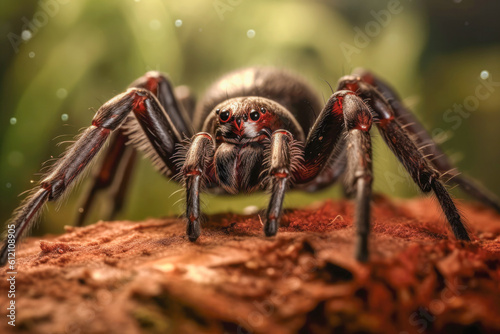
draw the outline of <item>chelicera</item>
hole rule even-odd
[[[167,77],[157,72],[149,72],[131,84],[127,91],[114,97],[99,108],[90,126],[57,162],[16,212],[9,224],[15,224],[16,242],[30,228],[45,202],[59,199],[109,139],[110,144],[95,175],[77,224],[82,224],[98,192],[103,189],[114,187],[112,215],[121,208],[136,157],[136,151],[144,151],[163,175],[181,181],[186,192],[186,232],[189,240],[195,242],[201,235],[200,192],[205,189],[233,194],[261,190],[270,191],[270,200],[264,218],[264,234],[269,237],[277,234],[282,213],[282,205],[286,189],[293,188],[314,191],[333,184],[342,176],[347,193],[356,197],[355,223],[357,231],[356,258],[361,261],[367,261],[372,177],[372,162],[370,129],[375,125],[388,145],[423,192],[434,192],[457,240],[470,239],[459,212],[442,182],[456,183],[471,195],[500,212],[500,206],[496,197],[456,170],[449,160],[389,85],[365,70],[358,70],[353,74],[340,79],[336,90],[323,106],[315,92],[305,80],[286,70],[255,67],[232,72],[214,83],[196,106],[188,89],[183,87],[174,88]],[[1,253],[1,264],[7,262],[7,242]]]

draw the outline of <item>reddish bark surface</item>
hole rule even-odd
[[[500,216],[478,205],[460,205],[474,239],[471,243],[456,242],[450,233],[435,201],[429,198],[395,202],[381,197],[374,201],[370,264],[362,265],[353,260],[354,230],[352,226],[353,204],[347,201],[329,201],[312,208],[287,211],[277,238],[264,238],[258,215],[247,216],[229,214],[210,216],[204,225],[202,237],[194,244],[186,240],[184,223],[177,219],[153,219],[142,222],[101,222],[82,228],[67,227],[65,235],[30,238],[24,242],[17,253],[16,298],[16,328],[9,326],[4,314],[0,325],[1,333],[248,333],[298,333],[365,332],[369,333],[476,332],[500,332]],[[3,267],[0,272],[0,303],[4,312],[7,301],[7,271]]]

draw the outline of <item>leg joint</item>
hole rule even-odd
[[[107,102],[99,108],[92,121],[92,125],[98,127],[102,128],[106,128],[112,130],[116,129],[124,120],[128,115],[131,110],[131,107],[134,102],[135,98],[135,94],[131,94],[131,91],[126,92],[118,95]]]

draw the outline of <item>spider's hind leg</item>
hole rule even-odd
[[[93,175],[92,183],[84,197],[75,222],[75,226],[83,226],[84,223],[91,209],[95,199],[99,192],[109,189],[108,197],[112,200],[107,204],[108,210],[104,219],[111,221],[122,208],[125,201],[127,191],[130,184],[134,167],[136,162],[137,152],[135,148],[126,145],[128,138],[122,130],[118,130],[111,138],[109,147],[99,167]]]
[[[390,119],[384,119],[378,125],[380,131],[384,139],[390,148],[409,172],[415,182],[424,193],[433,190],[447,218],[455,237],[460,240],[470,241],[470,238],[459,213],[450,195],[440,180],[441,177],[438,171],[434,170],[417,147],[397,122]]]
[[[391,106],[382,94],[373,86],[368,83],[362,81],[358,78],[349,76],[341,79],[339,83],[339,89],[348,89],[355,92],[368,101],[374,113],[378,119],[377,125],[385,141],[389,147],[406,169],[414,181],[424,193],[433,191],[437,198],[456,238],[460,240],[470,241],[470,238],[459,213],[451,197],[441,181],[441,175],[439,171],[435,169],[417,146],[410,136],[396,120],[395,115]]]
[[[443,178],[450,182],[459,186],[469,195],[476,198],[479,201],[493,208],[500,213],[500,201],[496,195],[492,193],[472,178],[464,174],[460,173],[447,156],[433,139],[424,127],[418,120],[412,112],[405,107],[397,93],[389,85],[366,70],[358,69],[354,72],[362,80],[378,89],[387,100],[393,111],[396,119],[399,123],[404,125],[405,132],[407,131],[431,164],[435,168],[441,173]]]
[[[171,175],[177,173],[178,169],[174,159],[177,144],[181,143],[181,137],[155,96],[149,90],[132,88],[116,96],[101,106],[95,115],[90,126],[81,134],[76,142],[69,147],[64,155],[56,161],[51,170],[34,190],[32,195],[28,197],[14,214],[8,224],[14,228],[14,242],[18,243],[22,237],[31,227],[45,202],[59,199],[82,173],[100,150],[112,132],[120,128],[127,117],[133,114],[139,125],[138,130],[142,131],[144,138],[148,141],[160,167],[164,170],[168,170]],[[0,266],[5,265],[8,259],[10,241],[5,238],[3,247],[0,252]]]

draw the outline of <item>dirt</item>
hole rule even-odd
[[[451,333],[500,332],[500,216],[489,209],[473,204],[461,204],[460,208],[467,219],[473,242],[457,242],[450,233],[435,201],[429,198],[399,201],[379,197],[374,200],[370,263],[363,265],[354,260],[353,204],[348,201],[328,201],[306,209],[287,211],[277,237],[265,239],[258,215],[221,214],[207,217],[201,238],[194,244],[186,240],[184,222],[175,218],[153,219],[141,222],[101,222],[81,228],[67,227],[63,235],[31,238],[24,241],[17,253],[16,297],[16,327],[9,326],[4,314],[0,323],[1,333],[338,333]],[[0,305],[7,305],[8,271],[4,267],[0,271]]]

